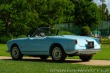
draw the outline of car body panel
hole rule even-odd
[[[86,55],[87,53],[88,52],[89,52],[88,54],[91,54],[96,53],[101,49],[100,46],[99,40],[97,38],[89,37],[81,36],[67,35],[64,35],[60,36],[53,36],[37,37],[33,37],[21,38],[8,41],[7,45],[8,47],[8,51],[11,51],[11,47],[13,44],[17,44],[19,47],[22,54],[27,55],[50,55],[49,51],[51,46],[51,45],[56,43],[61,45],[63,48],[66,54],[73,54],[77,52],[81,53],[82,51],[84,55],[84,51]],[[88,41],[93,41],[94,43],[94,48],[89,49],[87,47]],[[77,40],[78,43],[76,45],[74,41]],[[90,50],[88,51],[86,50]]]

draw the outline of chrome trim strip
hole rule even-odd
[[[84,50],[72,50],[74,51],[66,50],[67,55],[68,54],[76,54],[74,53],[79,54],[94,54],[102,50],[98,49],[86,49]]]

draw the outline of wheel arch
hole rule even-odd
[[[21,60],[23,56],[23,54],[21,52],[19,48],[18,44],[14,43],[11,45],[11,49],[10,50],[11,51],[11,56],[13,60]],[[17,47],[17,48],[15,48],[15,50],[14,49],[13,47]],[[16,53],[13,53],[15,51]],[[17,49],[17,50],[16,50]],[[14,50],[14,51],[13,50]],[[17,53],[17,54],[16,54]]]
[[[18,44],[14,43],[13,43],[10,48],[10,52],[11,51],[13,46],[15,46],[19,47]]]
[[[58,46],[62,48],[62,51],[63,49],[65,53],[65,51],[62,45],[58,43],[54,43],[50,46],[49,51],[50,56],[51,54],[51,52],[54,46]]]

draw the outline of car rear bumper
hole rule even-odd
[[[84,54],[88,55],[87,54],[89,55],[92,54],[96,54],[98,52],[102,50],[99,49],[88,49],[84,50],[78,50],[70,51],[66,51],[67,54],[74,54],[79,55]]]

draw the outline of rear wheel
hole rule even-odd
[[[43,60],[47,60],[48,56],[41,56],[39,57]]]
[[[23,55],[20,51],[19,47],[17,45],[13,45],[15,46],[12,46],[11,51],[11,56],[13,60],[21,60],[23,56]]]
[[[67,55],[64,51],[62,47],[60,46],[54,46],[51,51],[51,54],[53,61],[58,62],[63,62],[65,59]]]
[[[88,61],[92,59],[93,55],[83,55],[79,56],[82,61]]]

